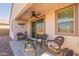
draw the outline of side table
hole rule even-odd
[[[31,47],[28,47],[28,44],[26,42],[25,45],[26,46],[24,50],[25,54],[25,56],[36,56],[36,48],[34,42]]]

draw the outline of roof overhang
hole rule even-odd
[[[20,13],[16,18],[16,20],[25,21],[27,21],[29,19],[34,19],[29,17],[31,17],[31,11],[35,11],[36,13],[40,13],[41,15],[39,17],[46,14],[44,13],[50,11],[51,11],[51,10],[56,8],[56,10],[58,6],[61,5],[66,5],[66,6],[71,4],[73,3],[32,3],[34,4],[30,4],[26,5],[26,6]]]
[[[33,4],[32,3],[28,3],[20,13],[16,16],[15,20],[17,20],[23,21],[25,19],[21,18],[21,15],[22,17],[23,13],[25,13],[25,11],[29,9]],[[22,20],[22,19],[23,19],[23,20]]]

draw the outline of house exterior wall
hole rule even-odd
[[[18,40],[17,37],[17,33],[21,32],[22,33],[24,34],[26,30],[27,32],[27,22],[22,22],[26,24],[22,27],[22,26],[17,23],[21,23],[19,22],[23,23],[20,21],[14,21],[13,31],[14,35],[14,40]]]
[[[31,37],[31,22],[29,20],[27,23],[27,33],[28,37]]]
[[[19,28],[21,27],[18,25],[16,20],[15,19],[18,14],[24,9],[27,4],[28,3],[14,3],[13,5],[12,12],[10,20],[10,32],[9,36],[14,40],[16,40],[17,39],[16,34],[18,31],[23,31],[24,33],[23,29],[26,30],[27,27],[26,26],[23,28]],[[26,23],[26,22],[25,21],[25,23]]]

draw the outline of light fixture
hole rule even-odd
[[[26,23],[24,23],[17,23],[22,26],[22,29],[25,24]]]

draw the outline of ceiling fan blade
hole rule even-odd
[[[41,13],[37,14],[36,15],[35,11],[30,12],[32,13],[30,18],[34,17],[38,18],[38,17],[40,14]]]

